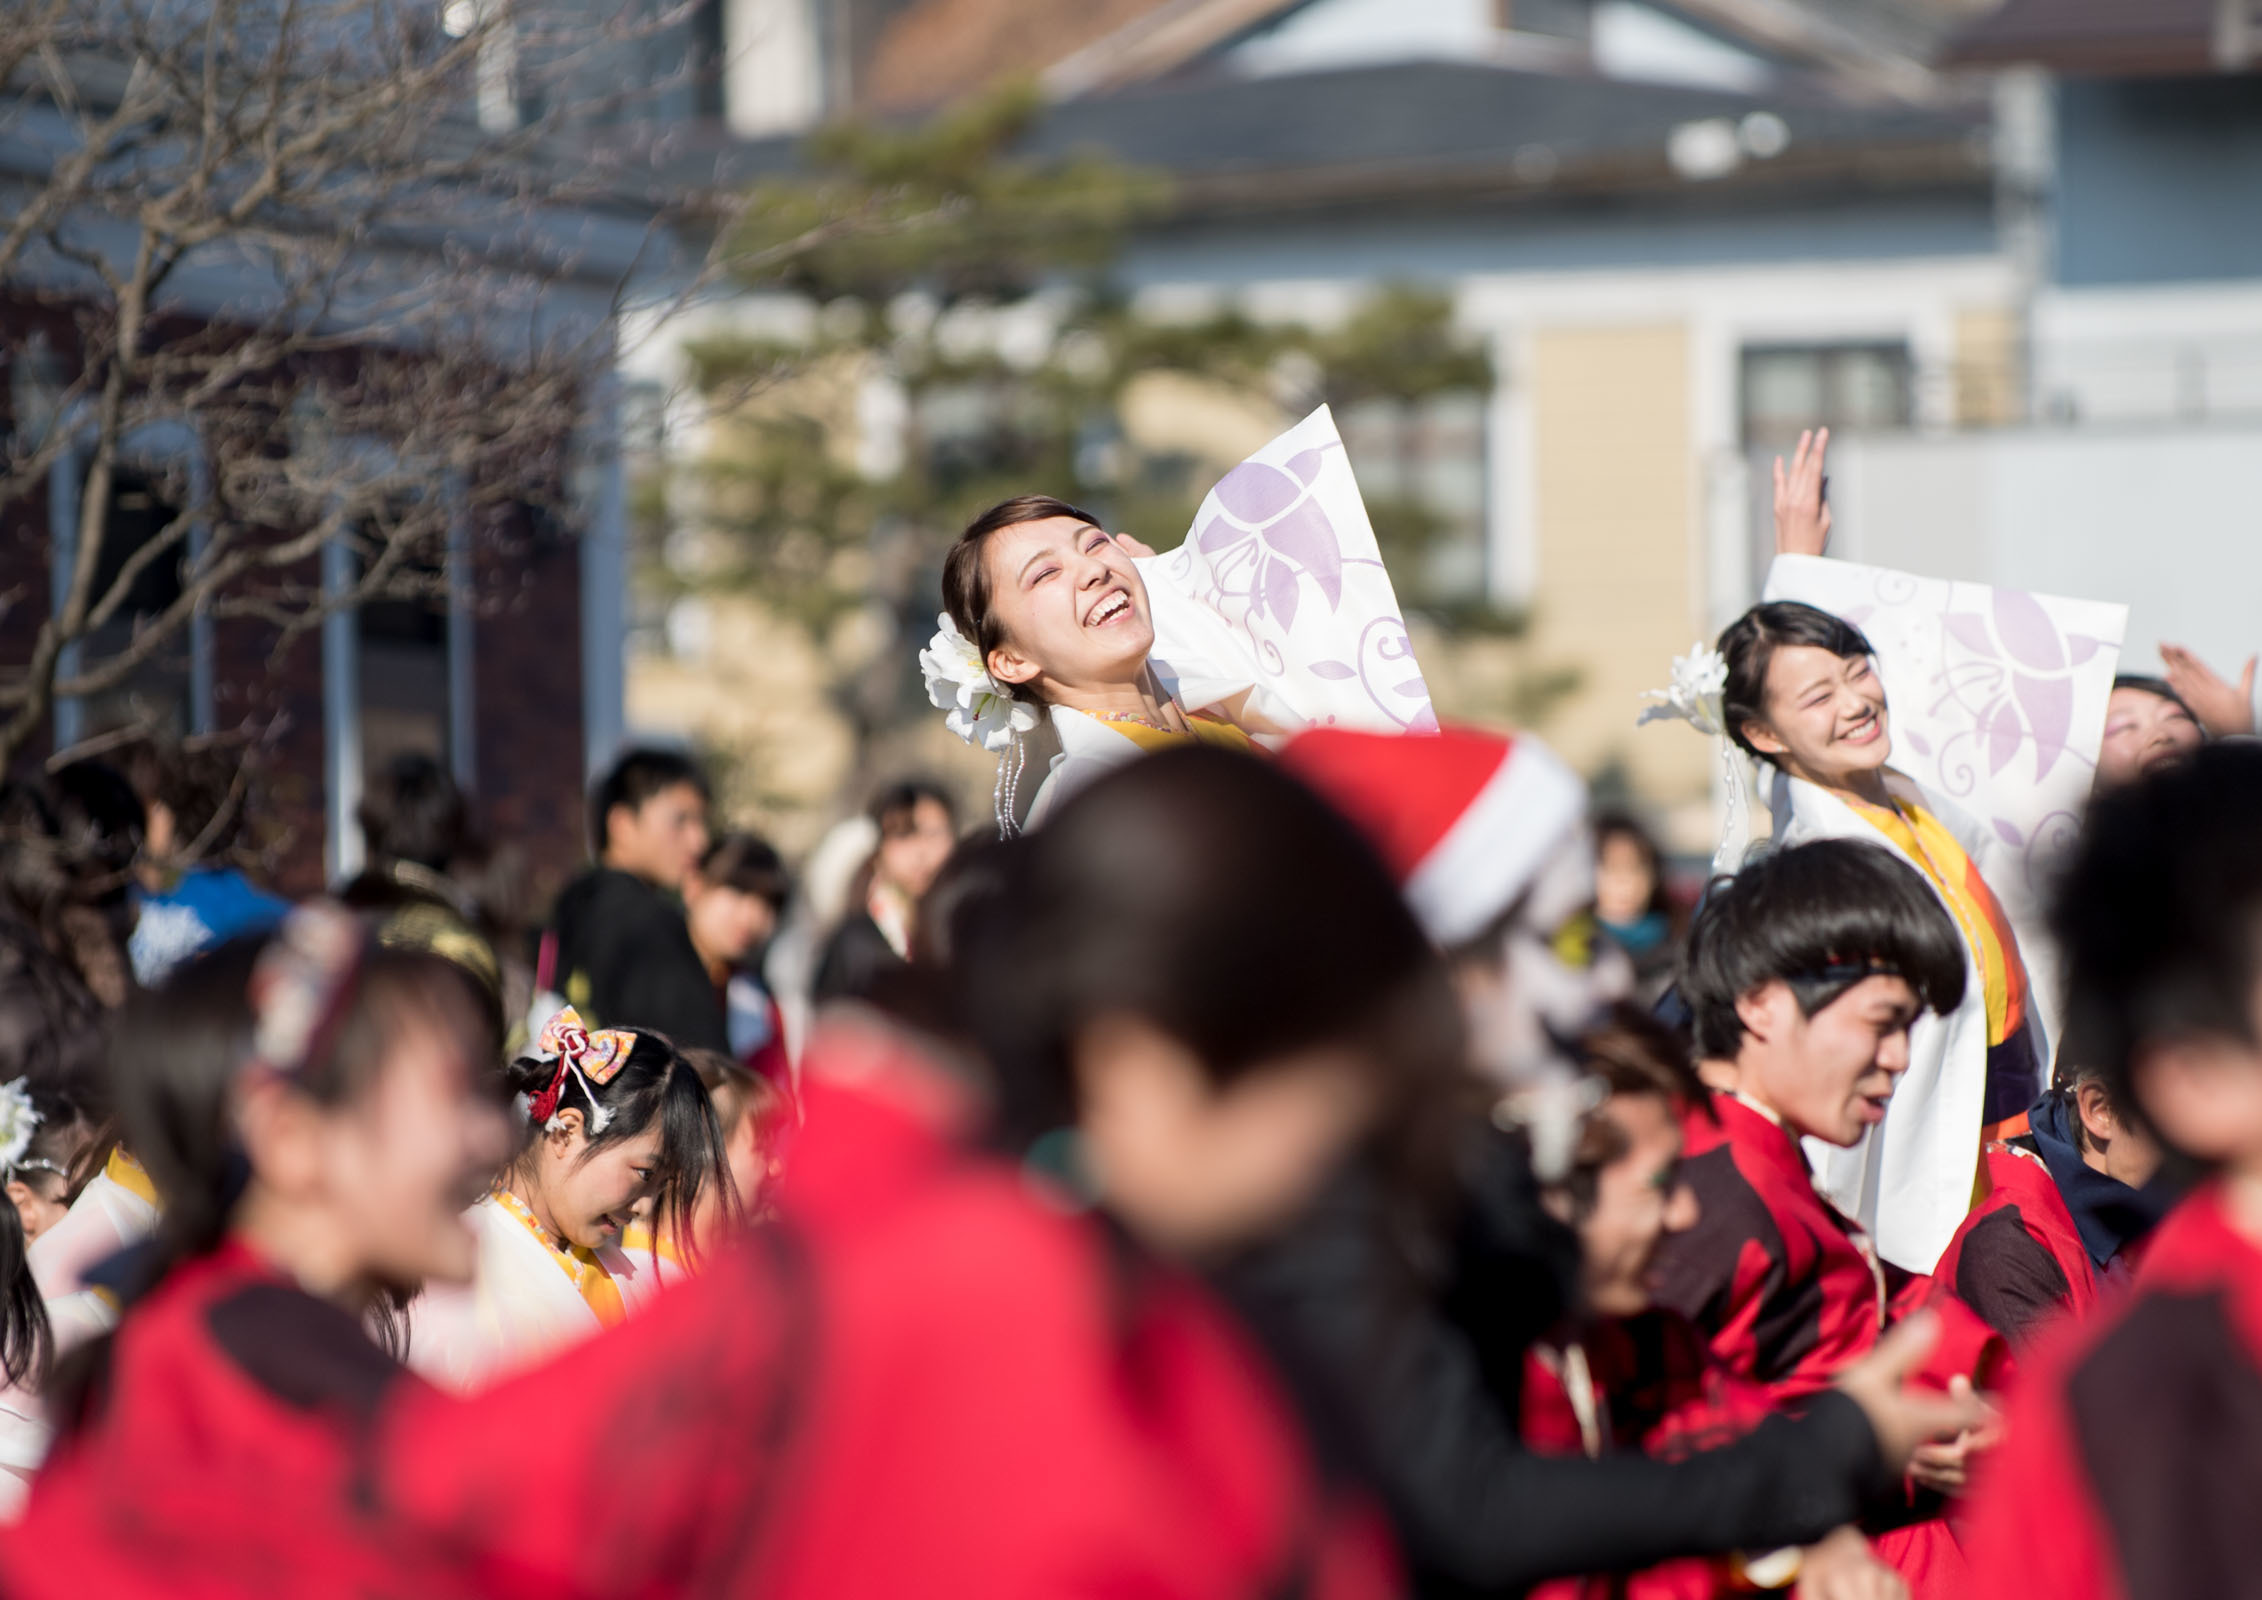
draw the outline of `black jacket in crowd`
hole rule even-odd
[[[1858,1517],[1869,1498],[1889,1491],[1873,1432],[1855,1401],[1831,1391],[1816,1398],[1801,1417],[1775,1417],[1738,1442],[1675,1463],[1630,1454],[1593,1460],[1538,1456],[1521,1441],[1519,1419],[1524,1352],[1559,1315],[1576,1274],[1576,1239],[1542,1211],[1519,1142],[1489,1134],[1463,1178],[1468,1194],[1456,1240],[1428,1249],[1397,1220],[1380,1179],[1360,1167],[1344,1171],[1291,1232],[1225,1268],[1219,1285],[1269,1350],[1304,1408],[1328,1464],[1367,1482],[1390,1513],[1422,1596],[1513,1595],[1553,1577],[1642,1569],[1672,1558],[1803,1545]]]
[[[674,895],[633,874],[600,865],[575,880],[560,893],[553,920],[557,954],[553,982],[589,1026],[638,1028],[664,1033],[679,1046],[729,1052],[722,998],[692,943],[681,902]]]

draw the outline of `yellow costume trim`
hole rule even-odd
[[[500,1207],[525,1227],[564,1272],[605,1329],[617,1327],[625,1320],[626,1312],[620,1290],[594,1252],[577,1245],[570,1245],[543,1228],[524,1201],[507,1190],[497,1189],[492,1195]]]
[[[104,1169],[104,1176],[149,1204],[161,1208],[162,1204],[153,1182],[141,1164],[125,1150],[123,1146],[114,1147]]]
[[[653,1229],[639,1222],[624,1230],[621,1242],[622,1253],[631,1255],[655,1253],[655,1235]],[[662,1233],[656,1237],[656,1255],[678,1269],[689,1270],[680,1247],[674,1235]]]
[[[1210,716],[1198,713],[1189,717],[1189,731],[1182,733],[1127,719],[1101,715],[1095,717],[1148,752],[1165,749],[1192,742],[1245,752],[1255,749],[1250,736],[1238,727]]]

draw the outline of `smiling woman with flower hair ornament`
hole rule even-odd
[[[1002,757],[997,806],[1001,832],[1014,829],[1025,738],[1048,723],[1061,748],[1027,810],[1032,825],[1067,793],[1140,751],[1193,741],[1249,750],[1251,732],[1284,732],[1261,722],[1253,729],[1235,725],[1236,704],[1189,712],[1164,684],[1149,657],[1156,641],[1150,598],[1134,557],[1151,553],[1125,536],[1109,534],[1091,514],[1049,496],[1029,495],[1004,502],[975,519],[948,555],[944,571],[946,614],[921,663],[938,706],[950,685],[949,724],[955,733]]]
[[[2023,1132],[2026,1109],[2042,1089],[2049,1049],[2014,926],[1984,870],[2000,846],[1978,820],[1892,766],[1891,713],[1872,640],[1850,621],[1804,602],[1780,600],[1753,606],[1722,632],[1716,652],[1700,649],[1675,663],[1674,686],[1643,718],[1678,717],[1740,749],[1766,768],[1774,839],[1780,847],[1835,837],[1881,842],[1920,873],[1963,933],[1968,969],[1963,1002],[1946,1015],[1920,1018],[1910,1036],[1910,1063],[1881,1125],[1851,1150],[1809,1149],[1819,1184],[1835,1204],[1871,1231],[1884,1258],[1912,1273],[1929,1273],[1974,1200],[1985,1140]],[[1819,554],[1829,525],[1826,507],[1819,512],[1821,446],[1817,442],[1778,483],[1779,552]],[[1730,826],[1715,870],[1733,871],[1740,861],[1741,764],[1725,746]]]
[[[1333,421],[1323,408],[1229,472],[1208,496],[1184,545],[1162,557],[1068,502],[1040,494],[1010,499],[977,516],[946,556],[942,585],[946,611],[920,661],[930,697],[956,734],[1001,758],[995,804],[1001,834],[1037,824],[1072,791],[1145,751],[1198,743],[1243,750],[1318,723],[1385,731],[1434,729],[1437,721]],[[1047,761],[1033,797],[1022,794],[1030,760]]]

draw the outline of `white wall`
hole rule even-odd
[[[2262,646],[2262,422],[2201,427],[2035,429],[1953,435],[1852,438],[1832,442],[1831,497],[1835,519],[1834,555],[1926,574],[2127,603],[2131,610],[2123,670],[2158,673],[2161,641],[2188,645],[2228,676]]]

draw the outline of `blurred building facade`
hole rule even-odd
[[[1461,326],[1491,349],[1499,382],[1484,401],[1346,432],[1363,478],[1418,486],[1464,535],[1453,565],[1473,591],[1530,613],[1529,659],[1579,674],[1543,728],[1582,767],[1619,773],[1687,848],[1710,839],[1711,774],[1698,740],[1633,732],[1641,692],[1664,681],[1670,657],[1750,603],[1769,557],[1767,462],[1806,426],[1830,425],[1842,554],[1930,572],[2136,599],[2138,645],[2166,637],[2243,658],[2233,598],[2262,576],[2250,531],[2262,373],[2262,79],[2251,71],[2262,29],[2248,0],[2006,0],[1080,0],[1033,8],[1003,0],[727,0],[729,126],[778,137],[834,114],[914,114],[1016,73],[1039,75],[1053,102],[1027,143],[1037,153],[1094,147],[1174,178],[1173,208],[1134,239],[1118,270],[1142,310],[1167,318],[1234,303],[1263,318],[1337,319],[1376,284],[1403,280],[1448,288]],[[1263,427],[1183,426],[1218,449]],[[1157,396],[1146,426],[1167,434],[1185,397]],[[2195,582],[2229,561],[2234,584]]]
[[[437,759],[476,800],[487,827],[542,884],[560,881],[586,858],[583,792],[590,769],[612,759],[623,731],[625,511],[610,374],[619,287],[645,251],[654,208],[625,195],[616,203],[552,208],[518,264],[531,303],[560,347],[594,349],[584,393],[562,406],[557,431],[573,440],[559,465],[527,473],[529,500],[472,515],[463,482],[437,466],[400,461],[385,438],[334,435],[318,404],[290,417],[288,450],[347,478],[359,462],[443,503],[445,547],[412,551],[419,596],[344,605],[380,540],[353,528],[275,579],[292,601],[272,607],[302,627],[244,605],[219,618],[205,605],[174,627],[209,532],[220,452],[207,429],[243,428],[258,399],[231,413],[177,411],[118,436],[93,594],[136,572],[117,609],[62,650],[59,681],[156,636],[163,641],[126,680],[99,694],[57,698],[21,760],[50,766],[142,736],[241,751],[255,782],[245,809],[270,849],[266,866],[283,892],[309,894],[358,872],[365,853],[357,814],[366,775],[410,751]],[[24,456],[59,438],[44,473],[0,510],[0,671],[22,672],[44,625],[65,607],[76,571],[82,504],[98,439],[84,352],[99,347],[100,321],[80,314],[78,279],[36,255],[0,285],[0,323],[9,331],[0,394],[0,440]],[[255,252],[214,252],[168,282],[148,342],[229,348],[277,311],[283,292]],[[61,121],[27,93],[0,139],[0,186],[17,201],[37,192],[66,140]],[[448,252],[493,242],[428,236],[403,249],[383,234],[348,259],[382,262],[397,293],[441,281],[418,275]],[[297,370],[346,388],[371,355],[399,351],[381,331],[337,336]],[[77,82],[82,105],[100,112],[122,78],[93,66]]]

